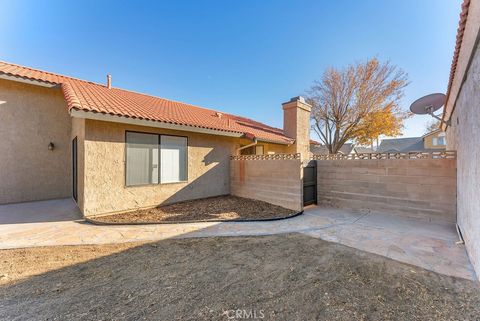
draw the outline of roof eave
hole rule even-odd
[[[290,141],[288,141],[273,140],[261,138],[256,137],[259,142],[270,143],[276,144],[285,145],[289,146],[295,143],[296,142],[294,140]]]
[[[244,136],[244,133],[238,132],[233,132],[194,126],[170,123],[160,121],[134,118],[119,115],[115,115],[83,110],[72,108],[70,111],[70,115],[75,118],[79,118],[103,121],[150,127],[154,127],[159,128],[175,130],[191,132],[207,134],[231,137],[240,137]]]
[[[479,39],[479,33],[477,33],[474,44],[469,44],[469,48],[465,48],[464,41],[465,33],[467,25],[467,20],[469,13],[471,2],[470,0],[464,0],[462,4],[462,9],[460,14],[459,25],[457,30],[456,43],[453,56],[447,89],[446,100],[442,115],[442,120],[439,128],[446,132],[447,127],[446,123],[451,117],[455,108],[456,99],[464,80],[467,71],[470,65],[473,49],[477,46]],[[465,52],[468,52],[470,58],[468,63],[462,66],[462,64],[459,65],[459,60],[463,58],[462,55],[468,54]],[[474,30],[476,33],[478,30]]]
[[[0,79],[8,80],[38,86],[44,87],[51,88],[59,87],[59,84],[40,80],[30,78],[26,77],[11,75],[12,74],[2,73],[0,71]]]

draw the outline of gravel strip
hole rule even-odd
[[[261,201],[233,196],[219,196],[208,198],[194,200],[159,206],[155,208],[128,212],[104,216],[94,217],[93,220],[102,223],[146,223],[208,221],[254,220],[257,219],[273,219],[287,217],[296,213],[295,211]]]

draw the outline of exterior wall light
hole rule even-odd
[[[55,146],[53,142],[50,142],[48,146],[48,150],[53,151],[55,147]]]

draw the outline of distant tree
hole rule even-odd
[[[362,63],[357,63],[340,70],[333,68],[327,69],[320,81],[316,81],[307,92],[307,100],[312,106],[312,126],[321,141],[328,149],[331,154],[337,153],[344,143],[351,139],[363,144],[370,143],[381,135],[399,135],[403,126],[403,121],[408,115],[400,109],[399,103],[402,96],[404,87],[408,84],[406,74],[401,70],[387,62],[382,63],[375,58]]]
[[[426,128],[426,132],[424,133],[428,133],[440,128],[440,121],[436,120],[437,119],[432,119],[428,124],[427,122]]]
[[[397,136],[402,134],[402,130],[404,126],[403,123],[406,118],[410,117],[409,113],[398,111],[394,113],[388,106],[379,111],[375,111],[368,114],[362,119],[353,134],[355,142],[361,145],[370,145],[373,150],[373,142],[376,141],[378,147],[378,140],[380,136]]]

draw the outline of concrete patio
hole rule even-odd
[[[0,249],[5,249],[44,246],[100,244],[139,241],[153,241],[171,238],[256,235],[269,235],[296,232],[338,243],[414,265],[442,274],[473,280],[476,278],[463,245],[457,244],[458,238],[454,225],[429,222],[408,218],[403,218],[378,212],[367,212],[321,207],[311,207],[306,209],[303,215],[291,219],[268,222],[242,222],[167,224],[120,226],[96,226],[83,221],[73,202],[69,199],[26,203],[0,206]]]

